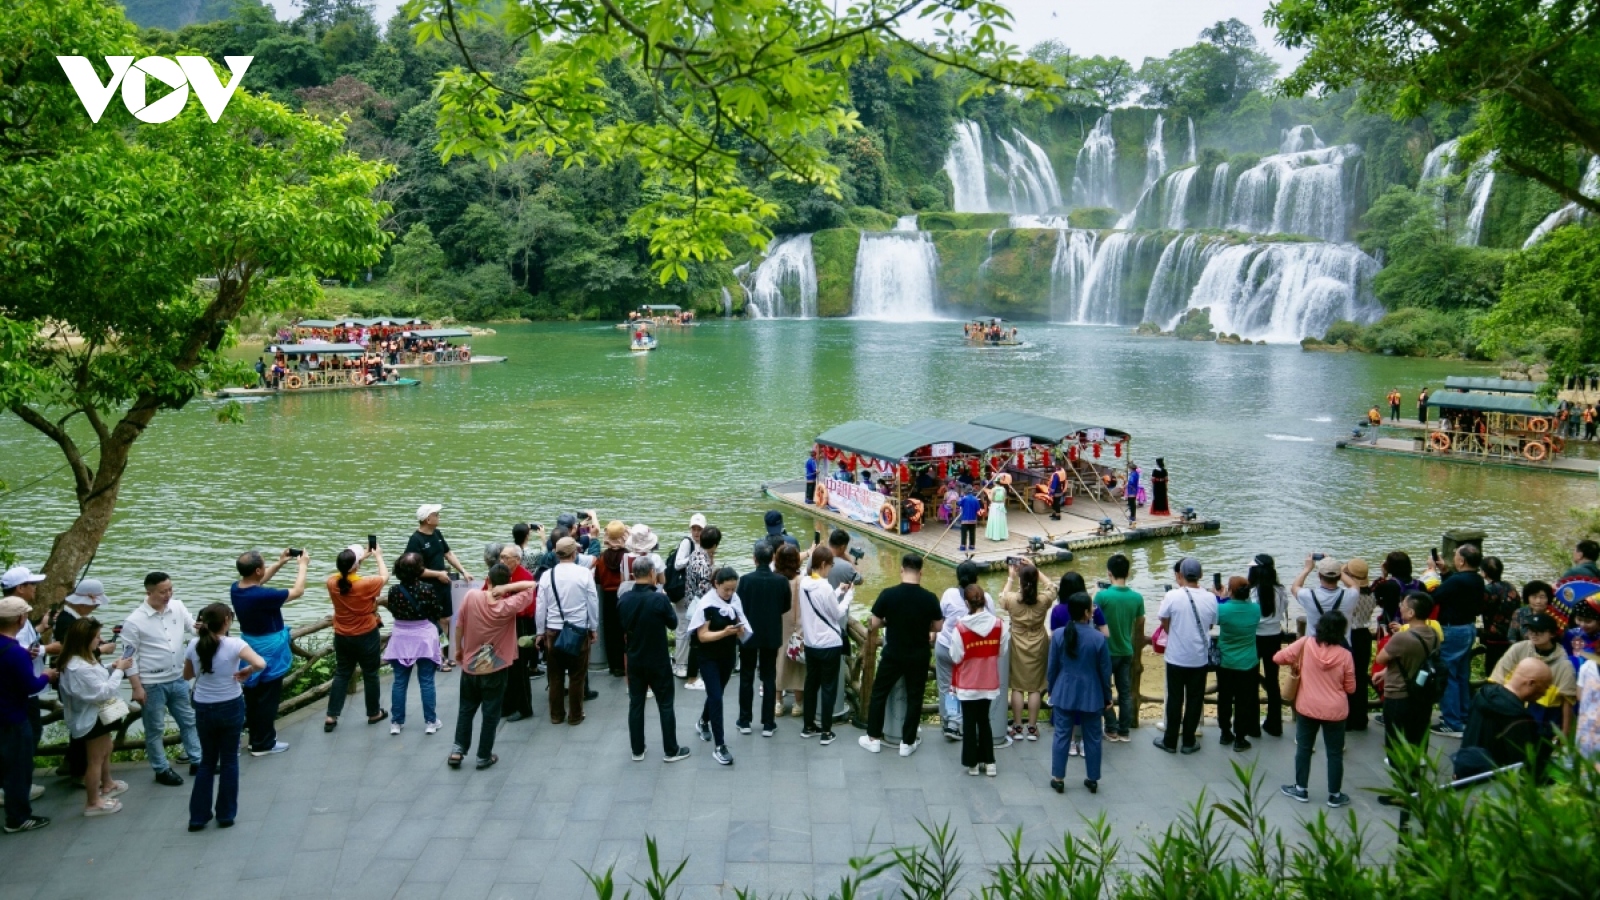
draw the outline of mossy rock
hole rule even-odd
[[[813,233],[812,239],[813,256],[817,277],[817,310],[820,317],[843,317],[851,314],[853,307],[852,297],[854,277],[861,233],[855,229],[827,229]]]
[[[1104,230],[1114,228],[1120,218],[1120,213],[1113,209],[1107,208],[1081,208],[1070,211],[1068,215],[1068,223],[1073,228],[1092,230]]]
[[[857,206],[849,210],[849,218],[852,225],[864,231],[892,231],[896,224],[896,217],[887,212],[873,207]]]
[[[1135,334],[1141,336],[1158,336],[1162,334],[1160,326],[1156,323],[1147,321],[1139,324],[1135,330]]]
[[[955,230],[981,230],[1006,229],[1010,223],[1010,216],[1004,213],[966,213],[944,212],[926,212],[919,215],[918,223],[920,229],[928,231]]]
[[[939,260],[939,287],[941,304],[953,313],[974,316],[985,315],[1017,320],[1048,321],[1051,313],[1050,271],[1059,237],[1054,230],[1024,229],[1000,229],[995,231],[973,230],[934,231],[932,237]]]

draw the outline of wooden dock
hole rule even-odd
[[[921,531],[905,534],[887,531],[875,524],[856,521],[833,510],[805,504],[803,479],[762,484],[764,495],[809,517],[851,529],[870,537],[924,555],[926,559],[952,567],[969,560],[986,570],[1004,570],[1006,557],[1021,556],[1033,559],[1037,565],[1071,562],[1075,551],[1219,530],[1219,521],[1203,519],[1185,522],[1178,515],[1148,517],[1137,527],[1127,527],[1125,506],[1117,502],[1074,497],[1074,504],[1063,508],[1061,521],[1051,521],[1047,514],[1035,514],[1014,503],[1007,509],[1009,540],[1002,542],[989,541],[979,529],[979,551],[968,553],[958,552],[959,528],[947,526],[930,513]],[[1109,518],[1115,523],[1109,532],[1101,533],[1101,520]],[[807,526],[796,529],[791,519],[791,530],[800,535]]]
[[[1594,478],[1600,475],[1600,461],[1562,456],[1535,463],[1519,457],[1507,456],[1486,457],[1478,454],[1442,453],[1425,450],[1421,439],[1377,438],[1363,441],[1341,440],[1336,443],[1337,448],[1490,467],[1500,467]]]

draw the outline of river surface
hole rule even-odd
[[[1394,385],[1411,401],[1423,383],[1439,386],[1447,374],[1486,374],[1460,363],[1303,352],[1296,346],[1242,347],[1134,337],[1122,329],[1037,325],[1022,328],[1027,346],[1012,351],[967,347],[955,322],[713,321],[692,329],[663,329],[658,352],[632,355],[623,332],[595,324],[508,324],[472,342],[476,354],[507,355],[508,363],[423,372],[418,388],[272,398],[244,403],[244,424],[218,424],[213,400],[161,414],[135,451],[118,512],[92,568],[114,601],[111,618],[142,600],[142,576],[152,568],[168,571],[190,610],[226,596],[236,554],[249,548],[306,547],[317,579],[329,575],[336,550],[376,532],[393,560],[409,535],[419,502],[444,503],[442,529],[472,573],[482,576],[482,543],[507,539],[515,521],[553,523],[558,512],[595,507],[603,520],[646,521],[661,535],[664,556],[696,511],[725,532],[723,558],[744,570],[751,541],[762,533],[761,482],[798,477],[813,436],[851,418],[898,424],[933,415],[963,421],[986,411],[1011,408],[1120,428],[1133,433],[1133,459],[1146,468],[1163,455],[1171,472],[1173,504],[1222,521],[1220,533],[1133,545],[1134,585],[1151,595],[1167,582],[1176,559],[1191,552],[1212,568],[1239,575],[1259,551],[1276,555],[1285,583],[1311,550],[1378,561],[1388,550],[1405,549],[1420,564],[1447,528],[1480,527],[1514,581],[1551,576],[1552,552],[1570,529],[1570,510],[1595,503],[1596,484],[1587,479],[1337,451],[1333,441]],[[0,498],[19,560],[37,569],[73,511],[69,480],[61,466],[55,447],[11,417],[0,418],[0,477],[19,490]],[[868,541],[863,601],[896,579],[898,551]],[[285,612],[307,622],[327,612],[326,594],[317,587]],[[1093,583],[1109,550],[1083,554],[1077,565]],[[954,582],[952,572],[931,566],[926,580],[937,589]],[[814,524],[789,515],[789,530],[807,543]]]

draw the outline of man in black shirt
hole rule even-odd
[[[1551,747],[1541,734],[1539,726],[1527,707],[1547,692],[1552,682],[1552,671],[1543,661],[1529,657],[1518,664],[1505,686],[1491,683],[1484,686],[1473,701],[1461,748],[1452,758],[1455,778],[1461,779],[1527,760],[1531,754],[1537,767],[1548,758]]]
[[[1437,619],[1443,631],[1443,643],[1439,654],[1446,667],[1446,682],[1440,702],[1440,723],[1432,729],[1436,735],[1461,738],[1471,701],[1470,678],[1470,652],[1476,637],[1476,623],[1482,611],[1486,594],[1485,582],[1477,570],[1481,561],[1481,552],[1475,545],[1463,544],[1456,549],[1454,557],[1455,572],[1441,583],[1433,595],[1438,612]]]
[[[782,618],[791,607],[790,583],[771,569],[775,546],[763,540],[755,544],[753,555],[756,570],[739,578],[737,589],[752,636],[739,647],[740,665],[739,714],[736,725],[740,733],[747,734],[751,731],[755,682],[758,676],[762,686],[761,724],[763,737],[772,737],[776,730],[776,706],[778,694],[776,683],[776,658],[785,641]]]
[[[901,584],[883,591],[875,602],[871,614],[872,627],[887,629],[870,701],[867,734],[858,741],[869,752],[880,753],[888,698],[897,682],[904,680],[907,702],[901,737],[900,756],[910,756],[920,744],[917,734],[933,642],[943,625],[943,615],[937,596],[920,586],[922,558],[913,552],[902,557]]]
[[[422,556],[424,569],[421,582],[431,587],[443,609],[453,609],[451,582],[448,569],[453,566],[468,582],[471,577],[451,550],[447,541],[438,528],[441,505],[428,503],[420,506],[417,511],[417,529],[409,539],[405,551]],[[437,623],[444,637],[444,643],[450,642],[448,616]],[[454,666],[451,654],[447,653],[441,671],[450,671]]]
[[[624,628],[630,701],[628,719],[633,760],[642,762],[645,754],[644,707],[648,691],[654,691],[661,722],[664,762],[676,762],[690,755],[689,749],[677,743],[673,702],[674,685],[666,639],[667,630],[676,628],[677,617],[670,600],[654,583],[655,562],[648,554],[632,561],[631,571],[635,579],[633,588],[619,596],[618,619]]]

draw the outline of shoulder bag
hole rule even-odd
[[[98,719],[103,725],[113,726],[117,725],[130,715],[131,709],[127,702],[119,696],[114,696],[106,700],[102,701],[98,704]]]
[[[551,587],[551,591],[563,621],[561,630],[552,648],[566,655],[576,657],[581,654],[588,641],[589,629],[566,622],[564,612],[557,587],[557,572],[553,569],[549,572]]]
[[[1300,665],[1304,650],[1302,646],[1301,658],[1283,668],[1286,674],[1280,687],[1280,693],[1283,701],[1292,705],[1297,696],[1301,681]]]
[[[1192,611],[1195,617],[1200,634],[1207,638],[1207,669],[1216,670],[1220,668],[1221,660],[1219,638],[1209,635],[1209,630],[1205,625],[1198,613],[1197,605],[1186,587],[1185,596],[1190,602]]]

